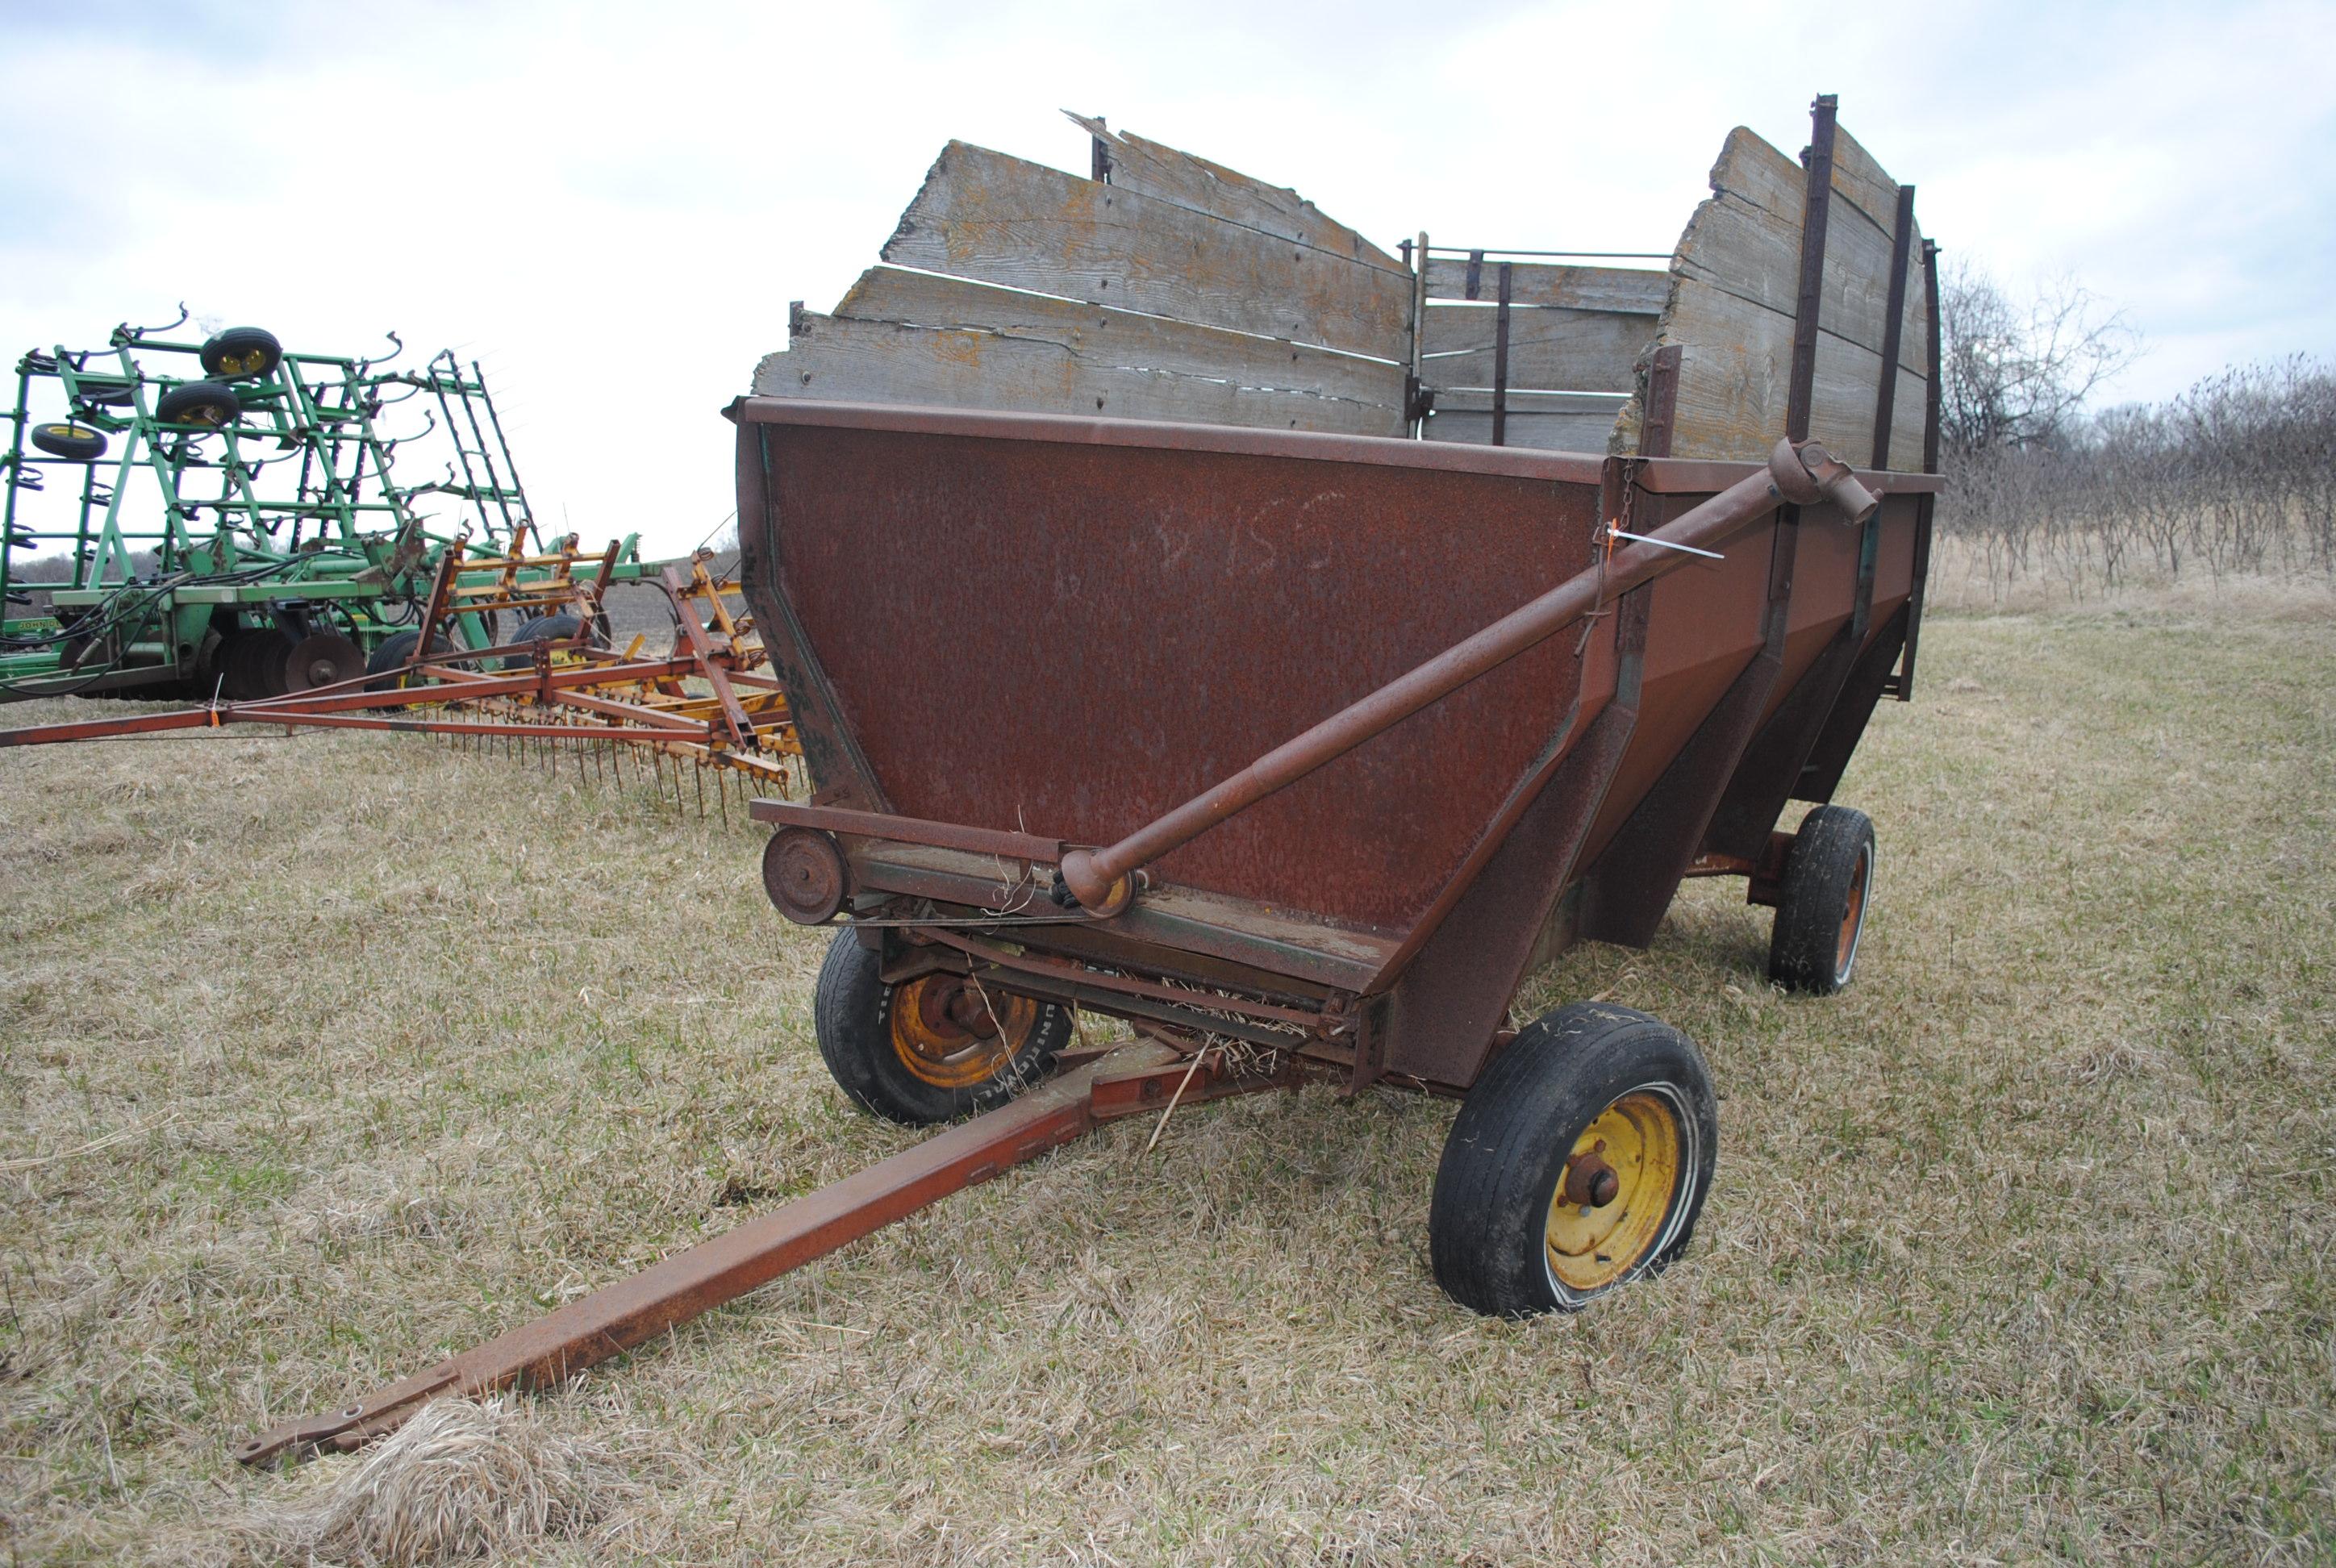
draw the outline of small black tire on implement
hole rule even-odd
[[[1847,807],[1823,804],[1805,816],[1786,859],[1773,928],[1768,969],[1771,979],[1787,989],[1815,995],[1831,995],[1844,989],[1852,978],[1871,891],[1876,844],[1874,824],[1864,813]]]
[[[104,455],[108,445],[106,436],[100,431],[71,422],[52,422],[35,424],[31,431],[31,443],[41,452],[71,461],[92,462]]]
[[[235,424],[241,414],[241,402],[231,388],[219,382],[194,382],[177,386],[161,394],[156,404],[155,417],[161,424],[216,428]]]
[[[414,658],[422,636],[418,628],[410,628],[392,634],[377,644],[366,659],[365,674],[376,678],[368,682],[368,689],[384,689],[393,686],[392,677]],[[443,636],[433,638],[431,651],[434,654],[453,651]]]
[[[1438,1284],[1460,1304],[1487,1315],[1518,1317],[1580,1310],[1598,1296],[1667,1268],[1689,1244],[1710,1183],[1718,1154],[1716,1102],[1708,1068],[1693,1043],[1679,1031],[1635,1009],[1586,1002],[1555,1009],[1519,1033],[1470,1090],[1447,1137],[1435,1183],[1429,1222],[1430,1258]]]
[[[1045,1077],[1072,1034],[1071,1018],[1062,1007],[972,985],[962,976],[936,971],[891,986],[881,981],[880,951],[861,944],[854,930],[838,930],[821,969],[814,998],[814,1028],[821,1055],[833,1079],[858,1105],[878,1115],[910,1125],[936,1125],[996,1107]]]
[[[578,617],[570,613],[532,618],[521,623],[510,639],[512,644],[565,642],[575,638],[580,623]],[[608,642],[606,617],[597,617],[590,642],[596,647],[606,648]],[[510,669],[528,667],[533,660],[521,655],[511,655],[502,661],[503,668]]]
[[[258,327],[241,326],[226,329],[207,340],[198,355],[205,373],[224,381],[259,378],[272,373],[282,361],[283,352],[279,342],[272,333]]]

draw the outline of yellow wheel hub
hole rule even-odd
[[[1552,1199],[1545,1224],[1544,1251],[1553,1281],[1569,1290],[1583,1294],[1612,1285],[1646,1260],[1661,1236],[1680,1183],[1683,1159],[1681,1118],[1668,1098],[1641,1089],[1622,1096],[1600,1115],[1578,1135]]]
[[[969,1087],[988,1080],[1023,1047],[1037,1020],[1038,1004],[1030,998],[993,990],[986,993],[959,975],[932,972],[900,985],[891,999],[891,1044],[901,1063],[920,1080],[949,1090]]]

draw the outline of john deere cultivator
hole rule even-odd
[[[446,547],[462,540],[472,560],[524,558],[535,524],[481,373],[443,352],[420,371],[387,369],[403,347],[380,359],[286,352],[269,332],[235,327],[198,342],[166,340],[164,328],[117,327],[105,349],[32,351],[21,359],[5,455],[5,545],[0,545],[0,697],[109,693],[250,700],[285,696],[397,667],[423,647],[416,618]],[[458,616],[445,629],[455,648],[487,648],[505,630],[542,637],[552,628],[502,628],[483,610]],[[615,581],[642,575],[634,537],[617,545],[606,574]],[[414,448],[438,472],[417,483],[394,470],[402,448]]]
[[[0,730],[0,747],[247,723],[425,732],[478,744],[651,753],[785,785],[794,745],[785,704],[733,583],[710,571],[708,551],[676,566],[643,563],[633,534],[588,555],[573,535],[545,541],[536,525],[480,371],[443,352],[420,371],[390,371],[379,361],[286,352],[269,332],[239,326],[195,343],[162,341],[158,329],[116,328],[106,350],[29,352],[22,360],[5,457],[5,536],[0,550],[0,700],[93,694],[198,699],[201,706]],[[629,581],[661,592],[676,628],[670,648],[610,648],[608,589]],[[409,483],[392,466],[401,449],[420,446],[440,475]]]

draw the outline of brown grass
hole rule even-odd
[[[2336,630],[2325,620],[2104,616],[1933,621],[1919,704],[1882,712],[1843,794],[1878,818],[1884,857],[1858,986],[1839,999],[1788,999],[1761,983],[1767,918],[1714,883],[1690,887],[1650,952],[1584,948],[1533,989],[1536,1006],[1601,991],[1663,1015],[1704,1043],[1724,1093],[1721,1167],[1698,1242],[1678,1270],[1581,1318],[1515,1324],[1465,1317],[1436,1291],[1424,1262],[1426,1203],[1449,1106],[1396,1094],[1266,1099],[1182,1112],[1155,1152],[1126,1124],[875,1237],[515,1413],[533,1447],[597,1455],[555,1514],[530,1505],[532,1469],[395,1516],[468,1518],[530,1561],[1301,1563],[2155,1559],[2302,1561],[2336,1556]],[[0,1540],[23,1563],[384,1554],[355,1534],[267,1531],[370,1488],[365,1455],[252,1475],[229,1452],[258,1425],[336,1403],[910,1140],[845,1109],[811,1047],[807,999],[822,942],[780,923],[756,889],[752,831],[656,807],[649,791],[399,738],[236,732],[0,756],[0,906],[11,911],[0,1001]]]

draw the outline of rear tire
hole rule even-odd
[[[1705,1061],[1687,1036],[1645,1013],[1601,1004],[1575,1004],[1554,1010],[1521,1032],[1471,1089],[1448,1135],[1436,1180],[1429,1221],[1431,1259],[1437,1283],[1460,1304],[1487,1315],[1515,1317],[1573,1310],[1635,1279],[1661,1272],[1688,1245],[1709,1186],[1718,1154],[1716,1103]]]
[[[1823,805],[1805,816],[1786,859],[1773,930],[1768,970],[1771,979],[1787,989],[1818,996],[1837,993],[1851,981],[1859,948],[1864,920],[1870,900],[1876,844],[1873,823],[1863,813],[1843,806]]]
[[[814,997],[814,1025],[820,1051],[831,1076],[855,1103],[873,1114],[912,1126],[952,1121],[1000,1105],[1044,1077],[1071,1035],[1071,1018],[1064,1008],[988,988],[986,995],[954,974],[931,972],[896,986],[881,980],[881,953],[861,943],[855,931],[839,930],[822,965]]]

